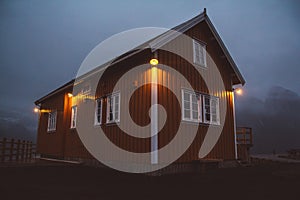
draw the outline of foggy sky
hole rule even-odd
[[[166,1],[157,0],[147,1],[135,0],[117,1],[113,0],[107,1],[66,1],[62,0],[50,1],[37,1],[32,0],[18,1],[9,0],[0,2],[0,61],[1,71],[0,75],[1,91],[0,108],[10,107],[27,109],[31,111],[34,101],[54,89],[73,78],[86,55],[100,42],[112,35],[132,28],[145,27],[163,27],[170,28],[202,12],[205,6],[208,10],[208,14],[211,19],[247,81],[245,89],[246,94],[263,98],[265,90],[273,85],[279,85],[300,93],[300,68],[298,60],[300,49],[299,3],[295,1],[283,1],[279,0],[265,1],[178,1],[170,0]]]
[[[264,99],[266,91],[274,85],[282,86],[300,94],[300,68],[299,64],[300,40],[299,12],[300,4],[296,1],[289,0],[285,1],[279,0],[230,1],[194,0],[187,1],[165,0],[129,0],[91,1],[55,0],[51,1],[27,0],[22,1],[12,0],[0,0],[0,85],[1,89],[0,110],[18,110],[33,116],[32,110],[34,106],[33,102],[75,77],[77,71],[85,56],[99,43],[112,35],[129,29],[143,27],[156,27],[171,28],[199,14],[206,7],[209,16],[246,80],[245,96]]]

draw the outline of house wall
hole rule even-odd
[[[65,93],[66,92],[62,91],[61,92],[51,97],[45,101],[41,104],[41,110],[45,109],[46,110],[56,110],[57,112],[56,129],[55,131],[48,132],[47,130],[48,122],[48,118],[49,114],[46,112],[41,112],[39,117],[39,121],[37,141],[37,152],[46,155],[50,155],[56,157],[63,157],[64,147],[64,139],[65,141],[64,134],[65,129],[64,126],[64,120],[65,116],[64,111],[64,105]]]
[[[76,129],[70,129],[71,121],[71,115],[72,97],[68,97],[68,93],[72,93],[73,88],[71,84],[58,93],[52,96],[41,103],[41,109],[50,110],[57,110],[57,118],[56,131],[47,132],[48,120],[48,113],[40,113],[39,120],[38,132],[37,143],[37,152],[45,156],[59,158],[93,158],[87,151],[81,141],[77,133]]]
[[[218,87],[212,92],[216,94],[222,99],[227,99],[227,107],[226,118],[222,133],[216,145],[206,158],[219,159],[234,159],[235,157],[234,127],[233,103],[232,92],[232,76],[233,72],[231,68],[229,63],[222,52],[220,47],[214,37],[212,33],[205,22],[201,22],[193,28],[187,31],[187,35],[191,37],[195,38],[206,43],[207,51],[218,68],[222,76],[226,91],[220,91]],[[190,148],[182,158],[183,160],[187,160],[193,158],[195,159],[199,150],[199,146],[201,145],[207,128],[205,126],[201,126],[196,138]],[[198,85],[196,80],[195,82],[195,86],[198,86],[201,91],[205,91],[204,84],[202,82]],[[215,75],[213,74],[208,74],[209,77],[216,82],[221,80],[216,80]],[[191,76],[195,73],[189,73]],[[195,78],[191,79],[195,80]]]
[[[57,127],[57,131],[53,134],[47,133],[47,118],[46,114],[42,114],[40,120],[38,139],[38,146],[39,152],[46,154],[77,158],[92,158],[82,144],[77,133],[76,129],[70,129],[71,114],[70,113],[71,107],[75,102],[70,103],[66,96],[67,92],[71,91],[70,87],[69,89],[48,99],[42,103],[42,107],[49,108],[57,108],[66,112],[58,112]],[[209,159],[224,159],[226,160],[235,158],[234,136],[233,110],[231,77],[233,72],[208,28],[204,21],[193,28],[189,30],[186,34],[207,44],[207,51],[214,61],[219,69],[225,85],[225,91],[215,88],[212,92],[221,99],[227,99],[227,108],[225,124],[220,137],[217,143],[210,153],[204,158]],[[104,72],[96,90],[96,97],[105,97],[112,92],[115,84],[121,76],[136,66],[144,64],[148,64],[153,55],[149,49],[141,52],[129,58],[115,64]],[[159,133],[159,148],[163,147],[172,140],[181,121],[181,115],[179,103],[172,91],[163,86],[159,86],[158,91],[158,103],[164,106],[168,116],[165,126]],[[150,148],[150,138],[141,139],[130,136],[119,129],[116,124],[106,124],[106,103],[104,100],[103,107],[103,114],[101,127],[109,139],[118,146],[126,150],[134,152],[149,152]],[[195,90],[204,93],[208,93],[208,89],[201,76],[197,75],[191,65],[184,59],[165,51],[158,50],[158,58],[160,63],[172,67],[178,71],[188,79]],[[131,98],[129,106],[131,116],[134,122],[142,126],[150,123],[149,110],[151,103],[151,92],[149,84],[137,89]],[[186,162],[199,159],[198,154],[201,145],[208,129],[208,125],[200,124],[196,137],[192,144],[188,149],[178,160],[178,162]],[[181,90],[182,86],[175,74],[158,69],[158,80],[173,88]],[[149,69],[135,77],[136,81],[141,83],[151,77],[150,66]],[[179,43],[181,49],[188,55],[192,55],[192,51],[191,44]],[[121,84],[124,89],[131,90],[136,89],[133,84]],[[218,81],[210,70],[208,65],[207,75],[213,80]],[[195,125],[188,123],[184,123],[187,129]],[[121,121],[125,117],[121,107]],[[121,93],[121,106],[123,97]],[[216,126],[216,129],[221,128]]]

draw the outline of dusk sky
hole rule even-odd
[[[30,113],[34,106],[34,101],[65,83],[74,78],[81,63],[87,54],[102,41],[115,34],[130,29],[144,27],[156,27],[171,28],[197,15],[207,8],[208,15],[215,26],[228,49],[246,80],[244,91],[246,96],[253,96],[264,99],[266,91],[273,86],[281,86],[300,94],[300,68],[298,59],[300,54],[300,28],[299,24],[300,12],[300,1],[264,0],[234,1],[191,0],[187,1],[169,0],[154,0],[150,1],[140,0],[81,1],[65,0],[42,1],[34,0],[1,0],[0,5],[0,79],[1,87],[0,110],[19,110]]]

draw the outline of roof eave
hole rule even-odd
[[[34,102],[36,106],[37,105],[41,103],[45,100],[58,93],[64,90],[69,87],[72,87],[75,80],[76,79],[72,79],[72,80],[63,85],[55,90],[51,92],[39,99]]]

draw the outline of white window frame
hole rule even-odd
[[[72,129],[76,128],[77,122],[77,109],[78,109],[77,105],[75,105],[71,107],[71,123],[70,128]]]
[[[185,121],[194,122],[198,122],[196,123],[202,122],[202,109],[201,105],[202,103],[201,99],[201,95],[197,93],[184,89],[182,89],[182,120]],[[193,110],[193,100],[192,102],[193,96],[195,96],[197,100],[197,109],[198,117],[196,120],[193,116],[193,112],[195,112],[195,110]],[[185,104],[186,100],[184,99],[184,95],[187,94],[189,95],[189,99],[188,104],[189,102],[189,109],[187,109],[185,108]],[[189,117],[185,116],[185,111],[188,110],[189,110],[190,113],[189,114],[190,116]]]
[[[56,131],[57,117],[57,111],[55,110],[48,113],[48,122],[47,131],[50,132]]]
[[[106,119],[106,123],[115,123],[120,122],[120,101],[121,97],[119,92],[112,94],[107,96],[107,106]],[[112,99],[112,112],[110,112],[110,99]],[[118,110],[116,110],[116,103],[118,103]],[[112,120],[110,117],[110,113],[112,113]],[[118,102],[116,102],[116,97],[118,97]],[[116,119],[116,113],[118,113],[118,117]]]
[[[102,98],[98,98],[97,100],[96,98],[95,105],[95,116],[94,125],[101,125],[102,123],[102,112],[103,104],[103,100]],[[98,119],[99,116],[99,121]],[[99,107],[100,105],[100,109]]]
[[[198,65],[202,67],[207,68],[206,55],[206,46],[205,44],[198,41],[194,39],[193,40],[193,60],[194,64]]]
[[[203,104],[202,102],[203,108],[203,115],[204,123],[216,125],[220,125],[220,113],[219,102],[219,98],[214,96],[204,95],[203,96]],[[209,100],[209,113],[207,112],[205,100],[207,97]],[[216,120],[213,120],[212,113],[216,113],[213,115],[217,115],[215,117]],[[216,105],[214,109],[212,105],[213,103],[214,100],[216,103]],[[207,114],[211,115],[210,116],[209,119],[207,119]]]

